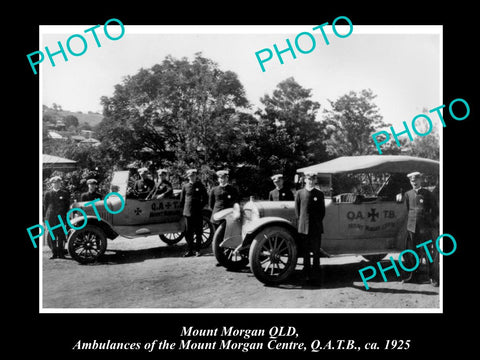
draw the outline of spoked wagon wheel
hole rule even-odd
[[[282,283],[292,274],[295,269],[297,261],[297,249],[293,235],[286,229],[280,226],[273,226],[264,229],[257,234],[251,245],[249,255],[250,265],[252,272],[258,280],[268,285],[276,285]]]
[[[177,243],[183,239],[184,235],[184,233],[182,232],[177,232],[175,233],[159,234],[160,239],[169,245],[173,245]]]
[[[107,245],[107,240],[103,230],[96,226],[88,225],[80,230],[76,230],[69,236],[68,243],[68,250],[71,257],[75,260],[82,264],[91,263],[97,260],[106,251]]]
[[[212,244],[212,249],[215,257],[220,265],[230,270],[234,270],[234,271],[242,269],[248,264],[248,255],[242,252],[234,253],[234,249],[219,247],[224,238],[226,224],[224,220],[214,233]]]
[[[212,242],[215,230],[214,226],[211,222],[208,216],[203,216],[203,227],[202,238],[201,247],[202,249],[206,248],[210,246]]]

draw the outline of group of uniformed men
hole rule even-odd
[[[54,176],[48,181],[51,185],[51,190],[45,192],[44,197],[43,204],[44,222],[46,219],[52,228],[60,224],[59,215],[63,220],[70,208],[70,193],[61,187],[62,183],[62,180],[60,176]],[[64,258],[64,244],[66,237],[62,227],[53,230],[54,240],[53,242],[51,236],[48,236],[48,242],[52,250],[52,255],[50,259]],[[80,201],[90,201],[103,197],[97,190],[97,180],[93,179],[88,179],[87,181],[88,191],[81,194]]]
[[[302,251],[304,259],[304,272],[307,280],[320,273],[320,256],[329,256],[321,248],[321,235],[323,231],[323,219],[325,215],[324,193],[315,187],[316,173],[305,173],[305,187],[294,194],[284,186],[282,173],[271,176],[275,188],[268,195],[270,201],[283,201],[294,200],[298,234],[302,240]],[[186,171],[187,182],[182,187],[180,201],[186,226],[185,233],[187,244],[187,251],[184,256],[199,256],[203,232],[203,209],[207,203],[212,211],[211,222],[218,226],[213,219],[213,215],[220,210],[233,207],[240,199],[236,188],[229,184],[229,172],[224,170],[217,171],[218,185],[212,188],[209,194],[197,175],[197,169],[190,169]],[[413,188],[405,193],[405,203],[408,211],[406,248],[416,251],[416,246],[430,239],[434,233],[434,223],[438,216],[438,204],[434,196],[429,190],[422,187],[422,173],[414,172],[407,175]],[[64,216],[69,209],[71,195],[61,187],[61,178],[56,176],[49,179],[53,189],[45,193],[43,205],[45,217],[51,226],[59,224],[58,215]],[[173,187],[166,177],[167,170],[158,170],[158,180],[157,184],[151,179],[147,168],[141,168],[138,172],[141,178],[134,183],[134,189],[138,197],[143,199],[147,197],[159,199],[173,195]],[[51,258],[64,258],[63,244],[65,237],[62,229],[55,229],[54,234],[57,241],[50,241],[53,254]],[[97,190],[97,181],[90,178],[87,182],[88,191],[81,195],[81,201],[90,201],[103,196]],[[431,282],[434,286],[438,285],[438,268],[429,265],[428,271]],[[404,282],[418,281],[418,270],[409,273]],[[432,242],[429,247],[433,255]],[[309,259],[313,254],[313,264]]]
[[[180,205],[185,221],[185,236],[187,244],[187,251],[183,257],[197,256],[201,255],[200,251],[201,247],[203,232],[203,210],[207,203],[212,210],[212,217],[211,221],[216,225],[213,219],[213,215],[217,212],[223,209],[232,207],[239,199],[237,189],[228,183],[228,178],[229,172],[225,170],[221,170],[216,172],[219,184],[211,189],[210,194],[208,194],[206,189],[202,182],[197,178],[197,169],[187,169],[186,174],[187,181],[182,187],[180,198]],[[141,199],[150,198],[160,199],[165,197],[167,198],[173,194],[173,187],[166,177],[167,171],[163,169],[157,171],[158,175],[158,183],[156,184],[149,176],[149,170],[146,168],[140,168],[138,172],[141,178],[135,182],[133,189],[137,198]]]

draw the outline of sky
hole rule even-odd
[[[54,103],[61,105],[64,110],[102,113],[101,96],[113,96],[114,86],[121,83],[125,76],[136,74],[140,68],[149,68],[159,63],[168,55],[178,58],[186,57],[191,61],[197,52],[217,63],[221,70],[235,72],[246,90],[246,95],[254,110],[261,106],[260,97],[272,93],[278,83],[292,76],[301,86],[312,89],[312,99],[319,102],[322,108],[328,108],[328,100],[335,100],[350,91],[358,91],[369,88],[377,95],[375,101],[385,122],[393,124],[395,128],[404,121],[410,122],[415,115],[442,104],[442,26],[353,26],[353,34],[344,38],[336,37],[329,26],[325,28],[330,45],[326,45],[319,31],[312,30],[314,25],[279,26],[125,26],[125,34],[116,41],[110,40],[104,35],[103,26],[96,30],[101,47],[97,46],[91,34],[83,31],[93,26],[40,26],[40,50],[44,51],[46,45],[52,53],[58,49],[57,41],[61,41],[65,49],[66,40],[73,34],[83,34],[87,42],[87,49],[82,55],[75,57],[67,52],[68,62],[64,61],[61,55],[54,56],[56,66],[52,68],[46,56],[40,67],[40,104],[50,106]],[[287,37],[294,47],[295,36],[302,32],[309,32],[316,40],[314,51],[304,55],[294,48],[297,58],[293,59],[290,53],[283,54],[284,64],[280,64],[275,54],[271,61],[263,63],[267,71],[262,72],[254,52],[267,48],[273,51],[273,43],[283,50]],[[72,38],[70,45],[73,51],[81,52],[83,46],[79,38]],[[312,45],[307,36],[302,36],[300,44],[306,49]],[[108,32],[114,37],[119,34],[120,28],[109,25]],[[348,34],[348,26],[336,26],[340,34]]]

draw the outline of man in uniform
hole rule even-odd
[[[101,194],[97,191],[97,180],[95,179],[88,179],[87,181],[88,191],[84,193],[81,194],[80,202],[81,201],[91,201],[97,199],[101,199],[103,198]]]
[[[292,192],[288,189],[284,188],[284,184],[283,175],[281,174],[276,174],[271,177],[276,188],[269,193],[269,200],[272,201],[290,201],[294,200],[294,197]]]
[[[238,192],[233,186],[228,183],[229,176],[229,172],[226,170],[221,170],[216,173],[218,177],[219,185],[212,188],[209,195],[209,206],[212,210],[212,214],[211,221],[217,228],[219,224],[213,220],[213,215],[217,212],[221,210],[233,207],[234,204],[239,201],[238,196]]]
[[[61,188],[62,180],[59,176],[55,176],[50,179],[52,190],[46,192],[44,196],[43,206],[44,214],[44,221],[48,221],[50,228],[60,224],[59,214],[65,225],[66,223],[66,215],[69,210],[70,202],[70,195],[68,191]],[[66,236],[62,227],[60,227],[53,230],[53,234],[55,238],[54,241],[49,233],[48,236],[48,240],[52,249],[52,257],[49,259],[64,258],[64,241],[66,240]]]
[[[154,181],[150,178],[149,177],[149,172],[147,168],[143,167],[138,170],[138,172],[141,178],[135,182],[134,187],[134,191],[136,192],[138,199],[145,199],[152,190],[154,189],[155,185]]]
[[[158,177],[158,181],[156,193],[156,197],[157,199],[168,198],[172,196],[173,194],[173,189],[172,185],[167,179],[167,170],[165,169],[160,169],[157,171]]]
[[[431,239],[433,224],[435,219],[438,214],[438,209],[433,195],[429,190],[422,187],[422,174],[416,171],[407,175],[413,188],[405,193],[405,202],[408,214],[407,223],[407,236],[406,249],[410,249],[418,253],[420,250],[416,246]],[[402,282],[417,282],[419,265],[415,271],[411,272]],[[433,268],[430,263],[427,255],[427,262],[429,277],[432,284],[436,285],[432,272]],[[433,252],[433,241],[427,245],[431,255]],[[407,268],[413,268],[414,264],[408,264]]]
[[[313,270],[318,273],[320,270],[321,236],[323,232],[323,219],[325,215],[324,193],[315,187],[316,173],[305,173],[306,182],[305,187],[297,192],[295,198],[295,211],[298,223],[298,232],[302,242],[301,247],[303,252],[304,264],[304,269],[306,280],[309,281],[312,274],[312,267],[310,263],[310,252],[313,252]]]
[[[208,201],[208,195],[204,186],[197,178],[197,169],[189,169],[186,174],[188,179],[188,183],[184,184],[182,188],[180,200],[180,206],[183,207],[183,215],[185,218],[186,225],[185,236],[187,243],[188,249],[184,256],[186,257],[194,255],[200,256],[200,251],[202,239],[203,227],[203,219],[202,210]],[[194,235],[196,241],[194,243]]]

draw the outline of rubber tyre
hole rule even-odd
[[[160,239],[168,245],[174,245],[176,244],[184,238],[184,232],[179,232],[177,233],[161,234],[159,235]]]
[[[78,262],[82,264],[93,263],[105,253],[107,246],[107,240],[104,231],[96,225],[87,225],[82,229],[73,231],[68,240],[68,250],[71,257]]]
[[[288,229],[280,226],[271,226],[263,229],[256,235],[250,247],[249,255],[250,267],[252,272],[258,280],[267,285],[277,285],[283,282],[294,272],[297,262],[297,249],[294,237]],[[286,261],[282,260],[286,257]]]
[[[212,249],[213,253],[219,264],[229,270],[238,271],[245,268],[248,264],[248,256],[241,252],[233,256],[233,249],[219,247],[223,240],[226,226],[226,222],[224,220],[217,229],[214,234],[212,242]]]

